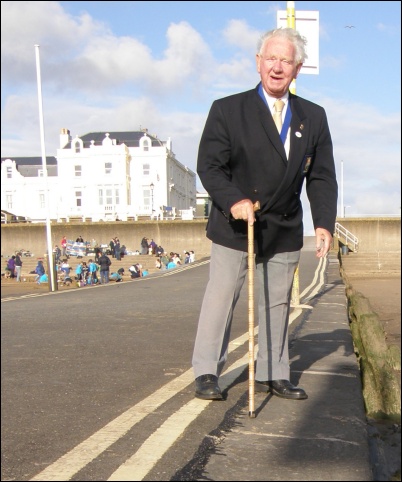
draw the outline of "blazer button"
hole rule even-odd
[[[255,188],[253,192],[255,193],[258,193],[258,190],[256,189]]]

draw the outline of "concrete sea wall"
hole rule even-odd
[[[359,239],[359,247],[358,249],[360,253],[381,252],[401,252],[401,217],[383,217],[371,218],[338,218],[337,221],[345,228]]]
[[[171,221],[146,221],[88,222],[50,223],[51,241],[52,246],[60,243],[61,238],[65,235],[67,239],[75,241],[78,236],[82,236],[86,242],[95,239],[97,244],[108,244],[112,237],[118,237],[127,248],[133,251],[140,250],[140,242],[143,237],[152,238],[168,252],[172,251],[181,253],[185,250],[194,250],[197,256],[209,256],[211,242],[204,236],[207,223],[206,219],[187,221],[177,220]],[[401,218],[341,218],[337,221],[359,238],[359,252],[396,252],[401,250]],[[1,224],[1,255],[6,257],[21,249],[29,250],[36,256],[43,256],[47,249],[47,234],[46,223],[15,223],[17,224]]]
[[[144,236],[154,241],[168,252],[173,251],[181,254],[185,251],[193,250],[197,257],[209,255],[211,242],[206,238],[205,232],[207,220],[183,221],[179,220],[169,221],[148,221],[104,222],[94,223],[90,222],[62,223],[51,223],[51,246],[60,245],[60,240],[64,236],[69,240],[75,241],[79,235],[85,240],[91,242],[93,238],[98,245],[109,244],[111,238],[118,237],[122,245],[132,251],[141,250],[140,243]],[[10,256],[20,249],[29,250],[36,257],[43,256],[47,251],[47,231],[45,223],[21,224],[1,224],[1,255],[5,257]]]

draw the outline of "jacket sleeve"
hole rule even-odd
[[[231,142],[227,120],[223,107],[219,101],[214,101],[211,107],[200,142],[197,163],[197,172],[204,187],[220,211],[228,218],[230,217],[230,208],[238,202],[248,197],[241,190],[237,185],[232,182],[231,168],[230,164],[231,160],[232,149]]]
[[[320,127],[313,169],[306,179],[306,191],[310,204],[313,223],[315,229],[319,227],[327,229],[330,233],[334,232],[337,210],[337,204],[338,188],[336,179],[335,166],[333,154],[333,147],[330,132],[326,115],[324,110]]]

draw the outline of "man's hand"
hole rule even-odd
[[[316,240],[316,256],[320,258],[325,257],[329,250],[331,246],[332,240],[332,235],[330,232],[323,228],[318,228],[315,230]]]
[[[255,208],[253,204],[250,199],[246,199],[240,201],[232,206],[230,211],[234,219],[239,220],[243,220],[247,221],[249,225],[253,225],[255,221]]]

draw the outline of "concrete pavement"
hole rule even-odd
[[[347,303],[344,285],[340,277],[338,261],[333,253],[329,258],[329,265],[324,292],[314,301],[314,310],[305,310],[303,323],[291,343],[290,351],[291,363],[291,382],[305,388],[309,398],[301,401],[284,400],[274,396],[255,393],[256,418],[250,418],[248,414],[248,402],[221,441],[212,452],[201,476],[197,480],[253,481],[264,480],[310,480],[365,481],[374,480],[370,460],[370,449],[359,368],[355,354],[347,314]]]
[[[325,288],[314,302],[314,310],[305,312],[303,322],[290,345],[292,382],[304,388],[310,397],[306,401],[289,401],[258,393],[255,394],[256,419],[248,417],[248,400],[245,401],[239,416],[234,417],[231,426],[219,434],[204,469],[195,480],[349,480],[401,480],[401,439],[400,422],[367,418],[362,391],[361,374],[348,319],[348,302],[345,292],[345,284],[340,275],[336,253],[330,253]],[[395,279],[381,282],[381,290],[371,292],[376,307],[379,300],[387,306],[391,303],[394,311],[398,305],[400,321],[400,305],[394,291],[386,288],[395,285]],[[400,339],[400,325],[395,326],[395,337]],[[385,398],[391,395],[382,393]],[[388,329],[387,338],[391,335]]]
[[[313,310],[304,310],[302,323],[290,339],[291,381],[305,389],[309,396],[308,400],[292,401],[259,393],[255,394],[256,418],[249,418],[247,397],[242,397],[227,426],[218,429],[204,438],[209,447],[200,464],[196,455],[190,464],[194,464],[193,471],[186,466],[185,473],[187,478],[180,478],[180,470],[174,480],[253,480],[330,480],[345,481],[400,480],[400,441],[399,446],[399,478],[392,478],[398,470],[398,458],[389,459],[383,453],[386,447],[378,447],[373,428],[368,422],[365,412],[359,366],[355,351],[348,319],[348,303],[336,253],[330,253],[324,290],[310,301]],[[193,473],[193,477],[188,479],[189,471]]]

